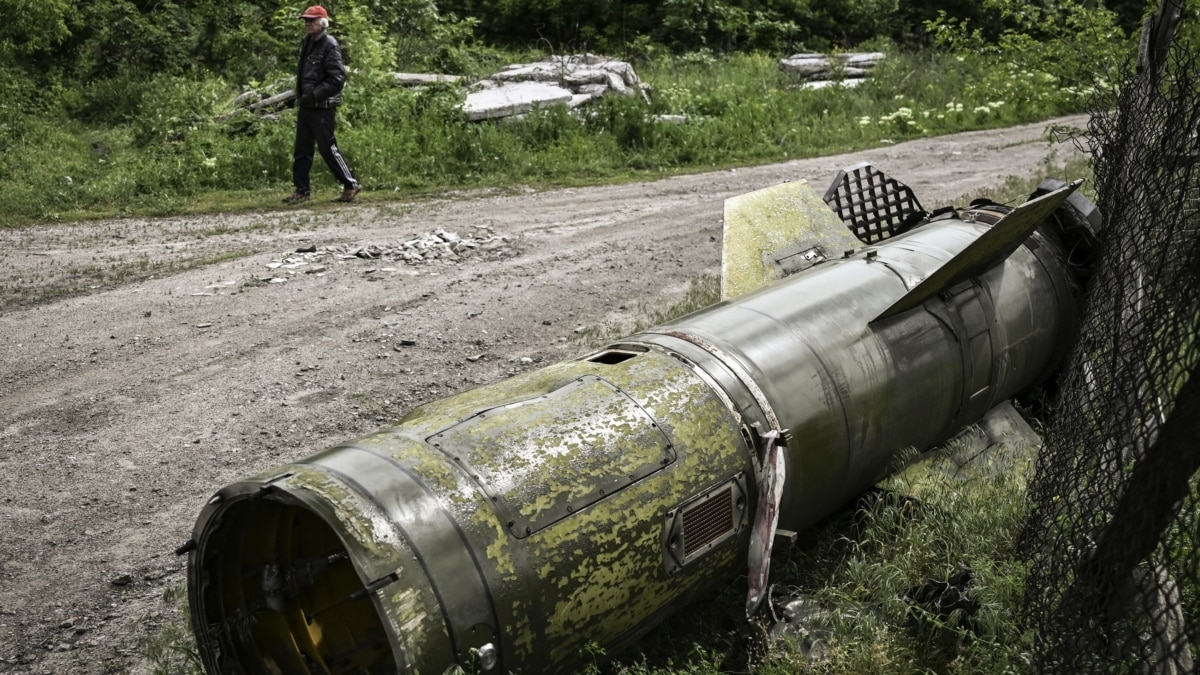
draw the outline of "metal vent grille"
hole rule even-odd
[[[668,575],[676,574],[686,565],[700,558],[740,532],[746,527],[747,517],[745,476],[739,472],[737,476],[693,497],[678,508],[666,513],[663,534],[664,556],[664,572]]]
[[[684,555],[685,559],[704,549],[710,544],[733,531],[734,525],[732,490],[727,488],[683,512],[683,529]]]
[[[902,233],[917,224],[927,215],[908,186],[888,176],[868,163],[862,163],[841,170],[823,198],[859,240],[866,244],[872,244]]]

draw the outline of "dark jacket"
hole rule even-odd
[[[296,83],[297,98],[300,108],[333,108],[341,103],[341,95],[346,79],[346,72],[338,42],[324,31],[316,36],[303,38],[300,50]]]

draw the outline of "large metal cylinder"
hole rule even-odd
[[[1041,381],[1059,362],[1079,320],[1079,286],[1069,277],[1061,244],[1050,230],[1037,232],[1001,264],[916,309],[876,324],[867,323],[916,283],[960,252],[990,227],[986,223],[955,220],[933,224],[844,259],[821,264],[819,273],[804,274],[723,305],[719,305],[629,339],[675,351],[699,361],[698,349],[759,391],[755,407],[742,406],[742,416],[789,431],[787,481],[779,526],[795,530],[811,525],[879,480],[896,450],[907,447],[926,449],[946,440],[999,403]]]
[[[1002,262],[912,309],[874,322],[886,308],[989,231],[988,218],[959,213],[816,266],[755,292],[619,341],[595,353],[419,407],[391,428],[221,489],[202,511],[190,543],[189,587],[194,629],[206,668],[212,673],[442,673],[454,665],[483,672],[568,673],[592,643],[611,649],[644,632],[697,595],[743,572],[758,493],[755,468],[762,435],[773,429],[785,433],[787,474],[779,525],[800,530],[832,512],[883,476],[894,452],[904,447],[929,448],[975,420],[995,404],[1036,383],[1054,368],[1077,318],[1076,293],[1055,234],[1041,231]]]

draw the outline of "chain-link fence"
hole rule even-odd
[[[1037,642],[1034,669],[1046,673],[1194,673],[1200,634],[1200,392],[1200,59],[1195,42],[1175,38],[1191,19],[1183,17],[1183,0],[1164,0],[1157,13],[1147,20],[1138,57],[1118,86],[1097,96],[1086,139],[1093,154],[1097,200],[1106,222],[1087,296],[1087,314],[1079,343],[1061,379],[1054,416],[1031,488],[1031,512],[1019,540],[1020,552],[1029,562],[1025,611]]]

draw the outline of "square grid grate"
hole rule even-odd
[[[906,185],[889,177],[868,163],[863,163],[841,170],[824,197],[824,201],[836,212],[839,217],[863,244],[870,244],[878,242],[908,230],[927,215],[910,188]]]

